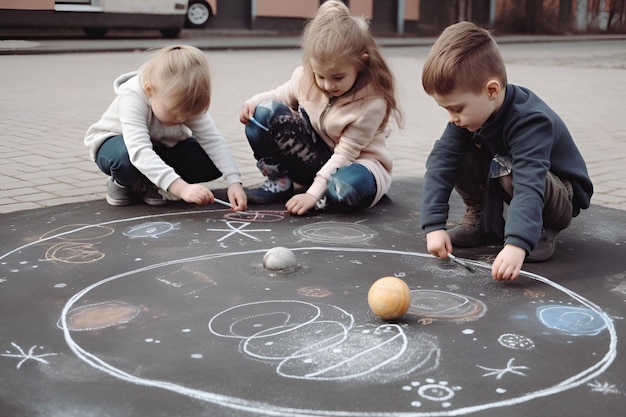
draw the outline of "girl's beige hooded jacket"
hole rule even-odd
[[[388,106],[381,94],[374,91],[369,84],[355,92],[350,91],[340,97],[335,98],[315,87],[311,87],[311,83],[306,78],[303,67],[297,67],[290,80],[273,90],[255,95],[247,101],[256,106],[265,101],[272,100],[283,102],[295,110],[300,106],[306,111],[313,127],[333,152],[332,156],[319,171],[307,192],[319,199],[324,195],[329,177],[337,169],[352,163],[359,163],[369,169],[376,179],[377,193],[371,205],[375,205],[389,189],[392,179],[392,158],[386,147],[386,140],[391,130],[389,126],[381,127]]]

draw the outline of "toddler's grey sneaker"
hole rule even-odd
[[[145,204],[152,206],[161,206],[167,203],[167,201],[164,196],[160,194],[157,187],[150,183],[146,183],[141,187],[143,188],[142,193],[142,199]]]
[[[120,185],[114,181],[113,177],[109,177],[107,181],[107,193],[106,200],[109,205],[114,206],[128,206],[131,202],[131,192],[127,187]]]

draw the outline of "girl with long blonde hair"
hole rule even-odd
[[[327,1],[321,5],[313,19],[306,26],[302,36],[303,65],[294,71],[290,80],[275,89],[255,95],[241,106],[240,121],[246,125],[245,132],[257,160],[257,166],[268,179],[260,186],[246,190],[248,202],[260,204],[286,200],[285,208],[292,214],[301,215],[316,207],[351,211],[374,206],[385,194],[391,185],[392,173],[392,159],[386,147],[386,141],[390,133],[390,118],[394,116],[398,124],[402,126],[402,117],[395,95],[394,77],[374,41],[367,21],[360,17],[351,16],[347,7],[339,1]],[[294,183],[307,187],[305,193],[294,194]]]

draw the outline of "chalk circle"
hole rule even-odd
[[[426,384],[418,387],[418,392],[421,397],[425,399],[433,401],[440,402],[446,401],[454,397],[454,390],[451,388],[442,384]]]
[[[39,239],[42,240],[50,238],[56,238],[64,240],[78,241],[85,240],[94,240],[106,237],[114,233],[114,229],[109,227],[100,225],[76,224],[66,225],[52,230],[42,235]]]
[[[409,313],[423,317],[441,320],[465,321],[476,320],[483,316],[487,310],[486,305],[475,298],[460,294],[437,290],[413,290],[411,293],[411,304],[409,308]]]
[[[293,234],[307,241],[315,243],[332,244],[351,244],[367,242],[377,236],[377,233],[367,227],[360,224],[343,222],[319,222],[300,227],[293,232]]]
[[[268,223],[277,222],[283,220],[285,216],[286,211],[256,210],[247,210],[243,212],[230,212],[224,215],[224,219],[251,222],[255,222]]]
[[[277,374],[281,377],[304,380],[344,380],[374,376],[379,380],[396,380],[419,369],[421,373],[434,370],[439,360],[439,343],[436,337],[425,333],[407,334],[400,325],[367,323],[356,327],[353,315],[338,307],[326,304],[317,305],[307,302],[292,300],[271,300],[248,303],[232,307],[212,317],[208,325],[210,332],[218,336],[243,339],[239,343],[241,352],[251,358],[274,362]]]
[[[323,298],[332,295],[333,293],[332,291],[326,288],[320,287],[302,287],[296,290],[297,293],[306,297],[319,298]]]
[[[67,313],[66,322],[67,329],[73,331],[90,331],[127,323],[136,317],[140,312],[139,307],[122,302],[114,301],[100,303],[87,305],[75,308]],[[62,327],[59,321],[59,327]]]
[[[434,412],[430,411],[423,412],[391,410],[372,410],[367,412],[351,409],[312,409],[301,406],[291,407],[273,403],[271,399],[256,400],[186,386],[181,383],[150,379],[128,373],[82,347],[75,340],[69,322],[70,312],[76,312],[74,305],[100,286],[170,265],[219,259],[231,256],[251,255],[256,256],[266,250],[253,250],[228,253],[211,254],[159,263],[115,275],[92,284],[71,297],[63,308],[60,321],[66,343],[77,357],[94,368],[130,383],[166,390],[235,410],[280,416],[301,415],[311,416],[315,415],[353,417],[386,417],[390,415],[401,417],[457,416],[476,413],[484,410],[515,405],[570,390],[582,385],[604,373],[616,358],[617,335],[613,322],[600,308],[576,293],[546,278],[521,270],[521,276],[541,282],[570,297],[583,306],[585,311],[593,311],[592,318],[602,321],[608,333],[607,351],[602,353],[599,346],[593,357],[593,363],[586,364],[584,368],[571,369],[551,385],[530,388],[509,398],[499,399],[488,399],[484,402],[473,403]],[[454,298],[443,291],[423,291],[421,309],[429,314],[435,313],[440,317],[467,318],[469,313],[477,316],[486,310],[467,297]],[[351,247],[304,247],[293,250],[307,252],[368,253],[434,259],[431,255],[415,252]],[[233,323],[226,319],[228,314],[220,316],[220,328],[213,326],[213,330],[225,336],[240,337],[246,334],[254,336],[252,340],[260,340],[258,330],[249,323]],[[298,323],[310,323],[310,318],[318,316],[318,307],[299,303],[297,307],[308,319]],[[544,309],[538,313],[540,317],[557,312]],[[281,336],[280,330],[274,328],[263,335],[271,334]],[[489,270],[491,266],[485,263],[474,263],[480,268]],[[264,308],[259,310],[259,317],[263,315]],[[91,327],[98,322],[89,321]],[[113,322],[104,320],[104,325]],[[425,394],[434,394],[429,389]]]
[[[591,309],[571,306],[551,305],[537,307],[537,315],[541,322],[549,328],[574,336],[587,335],[596,335],[607,327],[607,321],[599,314]]]
[[[151,237],[155,238],[160,235],[167,233],[172,230],[176,228],[174,224],[167,222],[148,222],[127,228],[122,234],[128,237],[133,238]]]
[[[319,307],[309,303],[287,300],[269,300],[271,301],[253,302],[235,306],[223,311],[211,318],[208,325],[211,332],[222,337],[244,338],[253,337],[269,328],[263,337],[269,337],[286,332],[288,328],[304,326],[313,322],[320,316],[321,312]],[[274,326],[277,321],[281,323],[280,327]],[[268,309],[275,312],[267,314]]]

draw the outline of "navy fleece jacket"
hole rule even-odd
[[[573,203],[573,215],[577,216],[581,209],[589,208],[593,188],[584,160],[564,122],[548,105],[529,89],[507,83],[504,102],[498,112],[492,116],[478,132],[470,132],[451,123],[447,125],[440,139],[436,141],[427,161],[423,187],[420,218],[422,228],[427,232],[445,228],[448,216],[450,195],[453,188],[465,153],[478,142],[491,158],[497,154],[511,156],[513,163],[512,173],[514,194],[509,207],[504,231],[495,231],[503,236],[504,242],[524,248],[528,253],[535,247],[543,226],[542,217],[546,176],[548,171],[571,182],[574,190]],[[485,206],[494,206],[493,196],[487,191]],[[484,177],[485,185],[488,189],[489,178]],[[486,224],[493,223],[493,219],[485,219]]]

